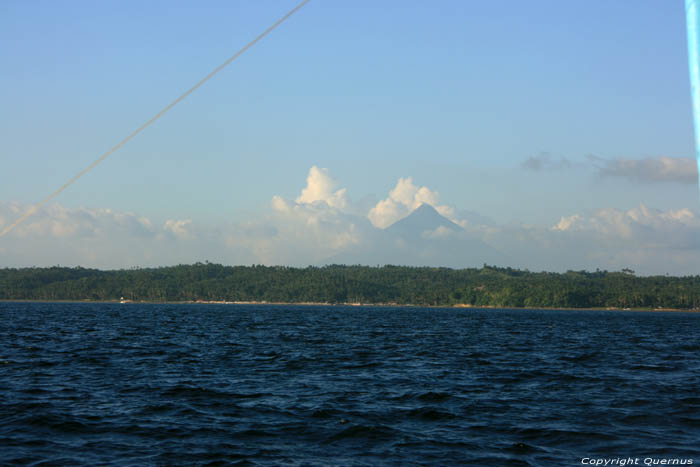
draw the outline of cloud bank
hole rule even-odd
[[[400,178],[387,196],[362,215],[355,214],[357,210],[344,188],[339,188],[327,169],[312,167],[298,196],[292,200],[277,196],[272,197],[269,208],[253,219],[219,225],[202,225],[188,219],[154,220],[138,214],[102,208],[69,208],[56,204],[44,208],[0,241],[0,267],[45,266],[57,265],[114,268],[157,266],[208,260],[228,264],[271,264],[300,266],[338,262],[353,264],[393,264],[462,267],[480,267],[483,262],[535,270],[601,269],[618,270],[628,267],[642,274],[696,274],[700,258],[700,215],[689,208],[658,210],[642,205],[626,210],[608,208],[567,214],[551,225],[535,226],[524,224],[500,225],[472,212],[462,232],[431,225],[413,233],[384,229],[424,203],[431,204],[445,217],[454,218],[454,209],[440,203],[438,192],[424,186],[417,186],[410,177]],[[18,204],[0,202],[0,227],[14,220],[31,207]]]
[[[107,268],[156,265],[186,262],[202,253],[202,245],[206,245],[206,236],[199,238],[189,220],[167,220],[159,225],[147,217],[128,212],[121,212],[103,208],[66,208],[56,203],[40,209],[37,213],[0,240],[0,266],[50,266],[55,264]],[[0,203],[0,217],[3,225],[19,217],[32,207],[15,203]]]
[[[501,247],[508,255],[514,266],[541,270],[596,269],[619,270],[628,267],[644,274],[697,274],[697,265],[700,260],[700,218],[697,213],[687,208],[663,211],[650,208],[642,204],[635,208],[627,210],[605,208],[586,213],[578,213],[563,217],[554,225],[547,229],[539,227],[520,225],[501,226],[484,229],[483,238]]]

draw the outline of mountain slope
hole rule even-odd
[[[420,266],[443,266],[455,268],[476,267],[485,263],[492,264],[508,264],[503,255],[473,234],[438,213],[435,208],[427,204],[423,204],[406,217],[386,228],[369,231],[362,242],[328,259],[326,263],[382,265],[386,264]]]
[[[423,203],[407,216],[403,218],[386,228],[385,231],[393,235],[407,236],[420,236],[428,232],[433,232],[440,228],[444,231],[446,229],[453,232],[462,232],[463,228],[443,216],[431,205]]]

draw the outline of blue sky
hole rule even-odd
[[[275,195],[290,201],[298,200],[312,166],[328,169],[322,175],[346,190],[345,214],[366,218],[371,208],[387,197],[401,177],[439,194],[439,204],[451,207],[455,220],[464,220],[460,212],[477,212],[501,226],[530,225],[548,232],[563,219],[579,215],[585,225],[610,208],[624,214],[642,206],[662,215],[687,209],[696,219],[698,190],[686,161],[694,155],[683,1],[548,1],[513,2],[313,1],[170,113],[57,198],[55,209],[71,212],[106,210],[144,218],[159,229],[169,221],[187,220],[201,231],[211,232],[242,225],[276,225],[271,201]],[[294,6],[296,1],[206,1],[196,3],[172,0],[147,2],[90,2],[8,1],[0,3],[0,103],[0,200],[3,223],[12,218],[11,205],[20,210],[40,201]],[[0,260],[12,265],[84,263],[86,257],[46,254],[52,241],[38,234],[0,250]],[[285,254],[305,250],[280,238],[276,251],[265,257],[231,255],[215,249],[205,251],[210,261],[310,263],[324,258]],[[194,246],[177,245],[178,257],[154,252],[150,261],[159,264],[205,259]],[[648,272],[694,273],[693,266],[667,266],[659,259],[642,268]],[[127,267],[140,260],[102,260],[96,241],[93,264],[103,267]],[[572,260],[571,268],[593,267],[596,259]],[[552,248],[552,260],[537,267],[563,268],[554,258],[562,255]],[[628,267],[635,257],[622,264],[608,259],[608,267]],[[57,246],[80,241],[65,235]],[[111,241],[132,242],[126,232]]]

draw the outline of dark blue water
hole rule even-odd
[[[55,465],[468,465],[581,465],[582,458],[608,458],[671,459],[700,461],[700,314],[593,311],[535,311],[273,306],[0,303],[0,463]]]

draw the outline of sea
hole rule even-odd
[[[673,312],[471,309],[352,306],[52,303],[4,303],[0,303],[0,464],[53,466],[152,465],[349,466],[429,465],[534,466],[565,465],[700,465],[700,313]]]

